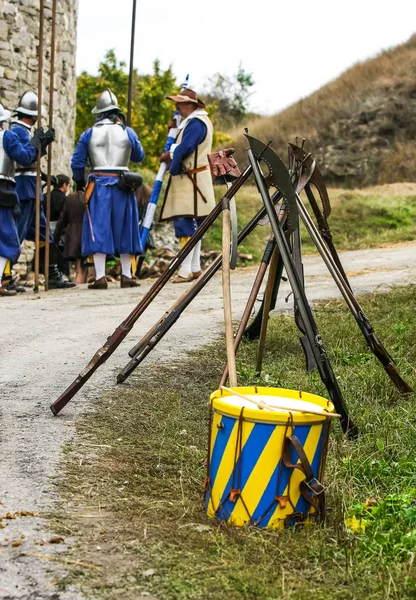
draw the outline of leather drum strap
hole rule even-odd
[[[282,461],[287,468],[300,470],[305,475],[305,479],[300,482],[300,491],[302,496],[316,511],[320,519],[323,520],[325,513],[325,500],[324,487],[315,477],[311,466],[302,445],[296,435],[286,436],[283,446]],[[292,448],[295,450],[300,462],[295,464],[291,463],[291,452]]]

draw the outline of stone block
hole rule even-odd
[[[17,71],[6,69],[5,69],[4,73],[4,77],[7,79],[12,80],[16,80],[18,75]]]

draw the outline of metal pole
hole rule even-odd
[[[133,77],[134,48],[135,36],[136,10],[136,0],[133,0],[132,15],[131,37],[130,50],[129,78],[128,87],[128,95],[127,118],[127,125],[131,126],[132,97]]]
[[[51,182],[52,160],[52,143],[48,148],[47,186],[46,207],[46,222],[45,245],[45,259],[44,263],[45,291],[48,291],[49,281],[50,243],[49,245],[50,229],[51,197]],[[56,22],[56,12],[57,0],[52,0],[52,18],[51,41],[50,75],[49,92],[49,128],[52,128],[53,124],[54,94],[55,57]]]
[[[36,184],[36,202],[35,206],[36,210],[35,217],[35,277],[34,292],[37,293],[39,289],[39,269],[40,255],[39,251],[40,235],[40,219],[41,197],[41,150],[39,149],[38,154]],[[40,0],[39,25],[38,68],[38,121],[37,126],[41,128],[42,104],[42,89],[43,67],[43,42],[44,20],[44,0]]]

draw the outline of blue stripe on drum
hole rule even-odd
[[[253,521],[261,520],[256,524],[261,527],[266,527],[274,513],[279,502],[274,500],[275,496],[282,496],[286,489],[291,475],[294,469],[289,469],[282,464],[282,472],[281,472],[279,488],[276,494],[278,476],[280,468],[281,460],[280,458],[267,487],[264,491],[260,501],[255,510],[253,516]],[[294,429],[294,435],[296,435],[303,447],[312,427],[308,425],[296,425]],[[293,451],[291,457],[292,462],[297,462],[297,457]],[[262,519],[262,516],[267,509],[267,512]]]
[[[319,469],[322,456],[322,452],[323,442],[326,428],[323,424],[321,432],[318,443],[315,449],[315,453],[312,461],[310,461],[313,473],[316,478],[320,477],[319,476]],[[310,505],[305,499],[301,494],[296,505],[296,511],[305,513],[310,510]]]
[[[238,487],[238,472],[241,467],[240,488],[242,491],[253,470],[270,437],[277,426],[273,424],[257,423],[254,426],[250,435],[242,449],[241,455],[236,463],[234,471],[234,485]],[[221,518],[228,519],[237,503],[230,501],[227,497],[230,492],[233,478],[232,472],[228,481],[221,500]]]
[[[211,486],[213,486],[215,481],[216,476],[224,454],[224,452],[234,427],[238,422],[236,418],[232,417],[222,416],[221,423],[224,428],[218,431],[212,453],[210,464],[210,472]]]

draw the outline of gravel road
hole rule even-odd
[[[2,341],[0,353],[0,599],[51,600],[81,600],[84,596],[77,590],[58,591],[54,583],[64,567],[59,555],[66,552],[71,539],[59,544],[49,543],[54,534],[44,514],[59,508],[59,500],[54,489],[53,478],[58,474],[63,445],[74,438],[74,423],[97,402],[104,391],[115,386],[115,376],[128,360],[127,351],[184,291],[184,285],[168,284],[135,326],[134,330],[112,357],[97,372],[59,417],[53,417],[48,406],[72,381],[107,337],[127,315],[150,285],[143,282],[140,288],[123,290],[114,284],[106,291],[87,290],[84,285],[77,289],[36,294],[31,292],[12,298],[0,298],[0,328]],[[385,248],[341,253],[342,261],[356,293],[372,292],[416,281],[416,243],[411,242]],[[214,339],[222,330],[222,300],[220,275],[217,275],[195,301],[147,360],[161,363]],[[312,300],[336,297],[340,294],[319,257],[309,256],[304,260],[308,298]],[[240,317],[256,270],[252,268],[232,272],[234,318]],[[288,285],[283,284],[281,299],[288,293]],[[280,298],[277,310],[287,307]],[[1,518],[8,514],[13,518]]]

